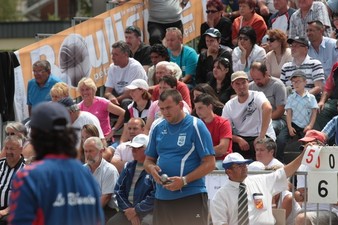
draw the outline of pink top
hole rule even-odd
[[[107,99],[100,97],[95,96],[93,102],[92,106],[86,107],[83,102],[82,100],[78,105],[81,111],[86,111],[91,113],[97,117],[100,122],[100,125],[104,134],[104,136],[108,136],[106,135],[110,134],[111,130],[110,120],[108,108],[109,101]]]

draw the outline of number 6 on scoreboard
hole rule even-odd
[[[325,203],[336,204],[338,199],[337,196],[338,172],[318,171],[309,171],[307,176],[308,180],[308,202],[313,203]]]

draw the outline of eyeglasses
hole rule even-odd
[[[217,10],[206,10],[206,13],[208,14],[211,13],[215,13],[220,11]]]
[[[250,39],[247,37],[240,36],[239,35],[238,40],[242,40],[247,41]]]
[[[269,42],[273,42],[277,40],[278,39],[272,38],[267,38],[266,40]]]

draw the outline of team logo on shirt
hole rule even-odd
[[[185,134],[184,136],[179,136],[178,138],[177,145],[181,147],[185,144],[186,138]]]

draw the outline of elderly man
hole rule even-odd
[[[321,62],[319,60],[313,59],[308,55],[308,51],[309,45],[308,41],[305,37],[301,37],[297,36],[298,37],[290,38],[286,41],[290,44],[291,49],[291,53],[293,57],[293,62],[288,62],[284,64],[281,70],[281,74],[280,78],[287,87],[293,88],[292,83],[290,79],[292,74],[297,70],[303,71],[306,75],[306,79],[307,83],[305,89],[309,91],[309,93],[314,95],[319,98],[322,91],[323,85],[325,79],[324,72]]]
[[[283,83],[278,79],[269,75],[267,71],[267,68],[265,64],[261,62],[254,62],[251,66],[250,70],[250,74],[253,80],[249,85],[249,90],[259,91],[263,92],[269,101],[272,107],[272,112],[271,117],[272,121],[272,125],[276,134],[277,135],[286,125],[286,123],[284,114],[285,110],[284,108],[287,100],[286,89]]]
[[[312,58],[319,60],[322,64],[324,70],[325,80],[327,79],[330,74],[333,64],[338,61],[337,40],[332,38],[322,36],[324,35],[325,27],[322,22],[318,20],[308,22],[308,26],[306,32],[307,32],[307,36],[310,42],[309,48],[308,55]]]
[[[131,51],[129,46],[126,42],[118,41],[112,45],[112,59],[114,64],[110,66],[108,72],[108,76],[105,85],[106,88],[105,93],[105,97],[115,104],[121,104],[125,110],[127,106],[131,102],[131,98],[128,91],[125,91],[125,87],[130,84],[133,80],[138,79],[143,79],[147,81],[146,73],[142,66],[138,61],[134,59],[129,57]],[[122,104],[123,99],[126,102]]]
[[[156,182],[156,187],[153,223],[155,225],[163,225],[186,224],[203,225],[207,224],[208,207],[207,204],[207,193],[204,177],[215,168],[215,154],[212,143],[211,135],[201,120],[187,114],[183,110],[183,106],[182,97],[177,90],[167,90],[160,94],[159,105],[163,118],[158,120],[152,127],[150,134],[150,141],[146,151],[146,158],[144,164],[146,171],[153,176]]]
[[[183,36],[181,31],[174,27],[167,29],[165,38],[170,58],[170,61],[176,63],[181,68],[182,72],[182,76],[181,81],[187,84],[191,89],[194,85],[195,81],[196,69],[198,58],[196,51],[192,48],[186,45],[183,45]]]
[[[269,101],[262,92],[254,91],[249,90],[249,83],[247,74],[243,71],[237,71],[231,75],[231,84],[237,95],[237,96],[227,102],[223,109],[222,117],[229,119],[231,121],[233,128],[233,152],[238,152],[248,158],[255,159],[254,143],[256,139],[261,139],[267,137],[269,137],[275,140],[276,136],[272,124],[271,115],[272,107]]]
[[[105,218],[106,222],[117,212],[117,207],[114,196],[113,197],[114,189],[115,185],[119,176],[119,174],[115,166],[105,160],[102,156],[102,151],[104,151],[104,147],[102,142],[99,137],[89,137],[84,143],[83,145],[86,162],[85,166],[90,170],[100,187],[101,193],[101,204],[104,211]]]
[[[326,28],[324,32],[324,36],[329,36],[331,33],[331,24],[327,9],[324,3],[320,1],[308,0],[298,0],[298,8],[295,13],[291,16],[290,21],[290,25],[289,30],[288,37],[293,38],[297,36],[300,36],[305,37],[308,24],[307,23],[314,20],[318,20],[322,22]]]
[[[0,181],[1,179],[0,186],[0,194],[1,198],[0,203],[0,225],[7,225],[7,219],[9,212],[9,199],[11,192],[12,183],[12,179],[18,170],[25,166],[25,161],[22,155],[21,155],[23,147],[23,139],[15,135],[11,135],[6,137],[4,141],[4,149],[2,150],[6,152],[6,157],[1,159],[0,160]]]
[[[146,157],[144,153],[149,141],[148,135],[140,134],[135,136],[128,145],[132,150],[134,160],[128,163],[122,172],[115,187],[116,197],[120,211],[112,218],[108,221],[107,225],[134,225],[138,224],[147,225],[152,225],[152,213],[154,205],[155,189],[155,183],[152,177],[148,175],[144,168],[143,164]]]
[[[130,26],[125,29],[125,36],[126,42],[129,46],[132,54],[132,56],[135,60],[139,61],[145,70],[146,71],[147,71],[151,64],[150,56],[150,52],[151,46],[147,45],[142,42],[141,37],[142,36],[141,31],[138,27],[134,26]]]
[[[52,75],[51,72],[51,67],[50,63],[46,60],[39,60],[33,64],[33,70],[34,78],[28,82],[27,93],[27,103],[28,107],[29,115],[31,115],[31,111],[32,107],[33,107],[39,103],[46,101],[51,101],[50,91],[54,84],[55,84],[62,81],[57,77]]]
[[[226,181],[225,185],[218,190],[211,202],[210,208],[213,225],[256,224],[275,225],[275,219],[272,213],[272,200],[273,196],[287,189],[287,178],[293,175],[301,163],[304,154],[304,150],[296,159],[284,167],[272,173],[258,176],[247,176],[248,170],[246,164],[249,164],[253,160],[246,160],[238,153],[231,153],[223,160],[223,167],[229,179]]]

